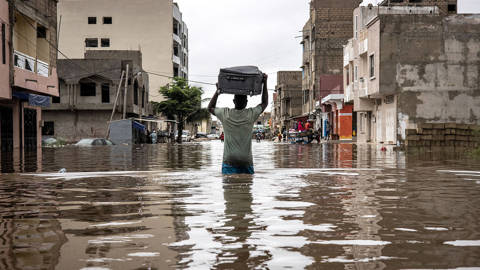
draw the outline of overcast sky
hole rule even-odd
[[[276,82],[276,72],[283,70],[300,70],[302,58],[300,42],[300,32],[309,16],[309,0],[175,0],[178,4],[189,29],[189,76],[190,80],[212,83],[216,83],[218,74],[220,68],[243,65],[255,65],[269,75],[268,85],[269,89],[274,89]],[[480,13],[480,0],[459,0],[459,13]],[[233,106],[232,95],[221,95],[218,102],[218,106]],[[204,97],[211,97],[216,86],[191,83],[195,85],[202,86],[205,92]],[[260,101],[259,96],[249,99],[249,106],[257,105]],[[376,4],[381,0],[364,0],[363,6],[369,3]],[[272,95],[273,91],[269,91],[270,97],[268,101],[272,102]]]

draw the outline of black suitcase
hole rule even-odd
[[[263,73],[255,66],[240,66],[236,67],[226,68],[220,69],[218,80],[218,86],[221,93],[233,94],[238,95],[259,95],[262,93],[262,89]]]

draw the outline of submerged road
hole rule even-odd
[[[71,147],[43,150],[43,161],[35,172],[22,172],[0,175],[0,269],[81,269],[88,270],[123,269],[367,269],[480,269],[480,161],[466,157],[464,151],[428,151],[396,152],[389,148],[386,152],[380,151],[380,146],[348,144],[298,145],[276,144],[269,142],[253,143],[256,175],[223,177],[220,173],[223,145],[218,141],[179,145],[107,146],[79,148]],[[64,167],[67,173],[56,173]]]

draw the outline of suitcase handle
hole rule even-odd
[[[239,81],[245,81],[245,78],[244,77],[236,76],[226,76],[227,81],[228,80]]]

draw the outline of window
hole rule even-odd
[[[98,39],[96,38],[86,38],[85,41],[85,47],[98,47]]]
[[[96,84],[94,83],[80,83],[80,96],[96,96]]]
[[[54,97],[56,96],[52,97],[52,103],[60,103],[61,100],[60,97]]]
[[[346,69],[345,75],[346,73],[346,81],[347,87],[350,83],[350,72],[348,66]]]
[[[110,103],[110,85],[107,83],[105,83],[101,85],[101,93],[102,103]]]
[[[354,29],[355,35],[354,33],[355,39],[358,39],[358,15],[355,16],[354,25]]]
[[[394,95],[389,95],[385,97],[385,99],[384,103],[386,104],[390,104],[394,102]]]
[[[451,13],[456,13],[457,9],[457,8],[456,4],[448,4],[448,12]]]
[[[101,41],[101,47],[110,47],[110,39],[108,38],[102,38]]]
[[[371,54],[369,58],[370,66],[370,78],[374,78],[375,76],[375,61],[374,54],[372,54],[372,56]]]
[[[142,92],[142,108],[146,107],[145,106],[145,87],[143,87]]]
[[[174,42],[173,49],[174,54],[175,56],[179,56],[179,47],[178,43]]]
[[[5,34],[6,29],[6,25],[3,23],[2,22],[1,29],[1,46],[2,54],[2,64],[6,64],[6,32]]]
[[[46,28],[42,26],[38,26],[37,29],[37,38],[46,38],[47,29]]]
[[[174,19],[173,20],[173,33],[177,35],[179,34],[179,28],[178,21]]]
[[[96,24],[97,22],[97,18],[95,17],[88,17],[88,24]]]
[[[112,17],[103,17],[103,24],[112,24]]]
[[[354,71],[353,66],[349,69],[351,73],[350,75],[351,77],[350,76],[351,80],[352,84],[354,81]]]
[[[138,105],[138,84],[137,80],[135,80],[133,90],[134,90],[133,93],[133,100],[135,101],[133,101],[135,105]]]
[[[354,80],[355,82],[358,81],[358,66],[354,66]]]
[[[42,128],[42,135],[47,136],[53,136],[54,134],[54,122],[52,121],[45,121]]]
[[[179,70],[178,66],[174,66],[173,70],[174,76],[174,77],[178,77],[179,75]]]

